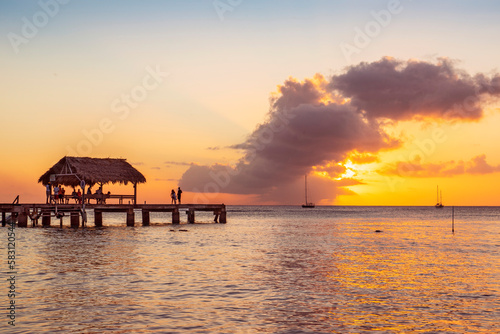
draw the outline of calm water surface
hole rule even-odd
[[[208,224],[212,218],[209,214],[196,214],[200,224],[172,226],[168,215],[158,214],[152,217],[152,227],[126,227],[124,214],[104,214],[104,228],[16,228],[16,327],[9,327],[6,310],[0,324],[0,332],[11,333],[343,333],[500,333],[500,207],[455,207],[455,233],[451,234],[451,208],[437,209],[430,207],[320,207],[313,209],[294,207],[232,207],[228,208],[228,224]],[[2,273],[7,276],[7,228],[1,228]],[[0,302],[8,308],[8,285],[5,280],[0,287]]]

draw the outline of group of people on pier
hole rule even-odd
[[[171,190],[171,204],[175,204],[176,205],[178,200],[178,204],[181,204],[181,199],[182,191],[180,187],[178,187],[177,194],[176,193],[174,189]]]
[[[71,196],[65,196],[65,189],[60,185],[56,184],[53,188],[53,194],[51,185],[50,183],[46,185],[46,204],[69,204],[69,200],[72,199],[78,204],[82,204],[82,194],[79,188],[77,191],[73,186],[73,191]],[[93,195],[90,187],[89,186],[86,197],[86,201],[90,204],[90,199],[96,199],[98,203],[100,202],[105,203],[105,198],[110,196],[110,192],[104,195],[101,186]],[[182,190],[179,186],[176,192],[173,188],[171,191],[171,203],[176,205],[181,203]]]
[[[71,196],[65,195],[65,189],[60,185],[56,184],[53,189],[53,195],[52,192],[52,188],[50,184],[46,184],[46,204],[69,204],[70,197],[71,198],[75,199],[75,203],[81,203],[82,199],[82,194],[79,189],[77,192],[74,187]]]
[[[56,184],[53,188],[53,194],[51,184],[46,184],[46,204],[69,204],[70,199],[74,200],[76,204],[82,204],[83,197],[80,189],[76,190],[73,186],[73,193],[69,196],[65,195],[65,189],[60,185]],[[99,203],[105,203],[106,196],[111,194],[109,192],[105,195],[103,194],[102,187],[100,187],[96,190],[95,194],[93,194],[90,186],[85,197],[86,203],[90,203],[90,199],[95,199]]]

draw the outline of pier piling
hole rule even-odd
[[[79,212],[75,211],[72,211],[70,214],[70,224],[72,228],[78,228],[80,224],[79,217]]]
[[[127,215],[126,222],[127,226],[134,226],[135,224],[135,217],[134,210],[133,208],[129,208],[127,211]]]
[[[143,208],[142,213],[142,225],[145,226],[149,226],[150,224],[150,214],[149,210],[144,210]]]
[[[28,225],[28,216],[25,209],[24,208],[19,212],[18,219],[18,227],[27,227]]]
[[[42,211],[42,226],[45,227],[49,227],[51,224],[51,212],[49,211]]]
[[[102,219],[102,211],[98,210],[94,210],[94,225],[97,227],[101,227],[103,226]]]
[[[226,222],[226,211],[225,206],[221,209],[220,213],[219,222],[223,224],[226,224],[227,220]]]
[[[176,207],[172,212],[172,224],[180,224],[180,216],[178,207]]]
[[[189,211],[186,211],[188,218],[188,223],[194,224],[195,222],[195,210],[191,209],[187,210]]]

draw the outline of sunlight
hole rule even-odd
[[[338,177],[337,176],[336,180],[349,179],[357,175],[356,170],[356,166],[349,160],[345,160],[347,161],[343,163],[344,164],[340,163],[337,165],[345,167],[345,172]]]

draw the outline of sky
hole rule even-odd
[[[500,76],[499,72],[500,2],[490,1],[396,1],[251,1],[247,0],[151,1],[40,0],[36,1],[0,1],[0,87],[3,92],[0,102],[0,202],[9,203],[18,195],[22,202],[43,202],[46,191],[37,179],[64,156],[125,158],[146,177],[147,182],[138,186],[138,203],[168,203],[171,189],[182,187],[184,202],[239,204],[300,204],[304,202],[304,176],[308,174],[308,200],[320,205],[435,205],[438,185],[445,205],[499,205],[497,193],[500,186],[500,131]],[[105,185],[105,192],[133,194],[131,185]]]

